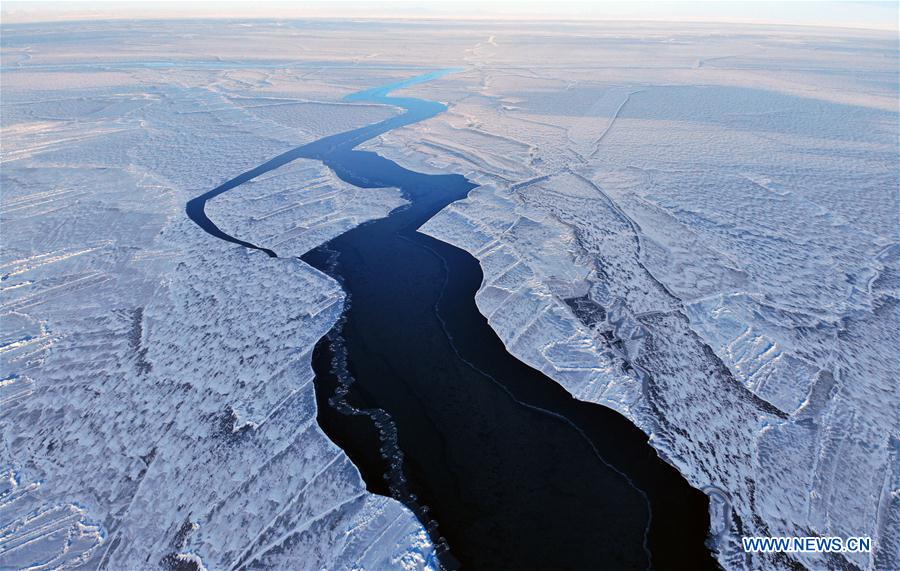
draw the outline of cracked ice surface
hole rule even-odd
[[[67,68],[65,38],[70,29],[61,25],[39,49],[24,49],[26,63],[36,68],[3,71],[1,323],[0,420],[3,437],[0,453],[0,567],[40,569],[254,568],[331,569],[425,568],[432,565],[430,539],[412,514],[396,501],[368,493],[355,466],[318,428],[310,358],[312,347],[338,317],[344,299],[337,284],[293,257],[277,260],[213,239],[185,218],[184,201],[277,154],[322,134],[379,120],[395,112],[391,109],[335,104],[355,83],[382,79],[317,72],[301,83],[298,73],[177,66],[159,72],[136,65],[105,43],[84,47],[84,57],[118,57],[115,70]],[[293,221],[311,229],[294,248],[309,247],[349,226],[385,213],[401,201],[388,189],[364,197],[352,195],[319,167],[306,162],[248,186],[248,193],[222,197],[231,224],[244,224],[256,236],[281,235],[287,228],[262,224],[253,191],[288,180],[287,197],[315,201],[298,189],[311,189],[335,211],[322,218],[315,209],[293,208]],[[288,124],[281,115],[257,113],[246,101],[258,92],[301,105],[311,119],[301,125]],[[4,67],[21,38],[4,29]],[[145,38],[152,33],[138,27],[128,37]]]
[[[336,236],[372,218],[385,216],[392,210],[406,203],[397,189],[361,189],[341,180],[318,160],[299,159],[266,175],[242,185],[208,202],[206,209],[208,216],[224,231],[230,235],[272,250],[280,257],[301,255]]]
[[[424,225],[422,231],[470,251],[480,260],[485,276],[477,304],[512,352],[562,384],[576,397],[617,408],[649,434],[654,447],[712,500],[712,533],[719,561],[727,568],[897,568],[900,483],[896,334],[900,320],[900,245],[898,241],[898,82],[895,38],[874,32],[733,27],[723,31],[702,26],[571,25],[571,35],[525,23],[515,28],[498,24],[466,56],[470,69],[441,83],[415,87],[414,94],[450,101],[450,111],[427,122],[387,134],[366,146],[412,169],[431,168],[463,173],[483,185]],[[877,542],[874,554],[749,556],[739,548],[741,535],[813,535],[870,536]]]

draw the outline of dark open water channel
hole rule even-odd
[[[405,502],[428,527],[444,567],[472,569],[689,569],[716,568],[704,544],[709,522],[706,498],[656,455],[642,432],[613,410],[573,399],[557,383],[511,356],[475,306],[474,295],[483,280],[478,262],[466,252],[415,231],[450,202],[464,198],[474,185],[460,175],[428,175],[409,171],[373,153],[353,150],[357,145],[384,132],[434,116],[446,108],[440,103],[388,96],[389,91],[445,75],[439,72],[357,94],[351,98],[404,107],[404,115],[298,147],[187,203],[187,214],[211,235],[249,247],[257,246],[221,232],[203,211],[206,201],[259,175],[301,157],[321,160],[342,179],[359,187],[399,187],[410,204],[385,217],[356,227],[303,256],[303,260],[340,281],[349,298],[343,319],[316,346],[313,361],[321,427],[358,465],[370,490]]]

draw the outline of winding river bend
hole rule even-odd
[[[355,94],[348,98],[403,107],[403,115],[297,147],[188,202],[186,214],[212,236],[276,256],[274,252],[222,232],[203,212],[207,200],[300,157],[320,160],[345,181],[361,188],[398,187],[410,203],[385,217],[356,227],[304,255],[303,260],[338,280],[348,295],[342,318],[317,345],[313,356],[320,425],[359,467],[370,491],[394,497],[408,505],[429,530],[444,568],[487,569],[700,569],[716,567],[704,544],[709,524],[706,496],[690,487],[673,468],[658,458],[641,431],[609,408],[575,400],[557,383],[511,356],[475,305],[474,296],[484,276],[472,255],[415,231],[449,203],[464,198],[475,185],[460,175],[429,175],[410,171],[374,153],[354,150],[359,144],[388,131],[432,117],[447,109],[442,103],[388,95],[391,91],[441,77],[455,70],[444,70]]]

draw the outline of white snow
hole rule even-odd
[[[133,52],[115,25],[90,24],[91,32],[74,53],[66,37],[84,32],[82,25],[47,25],[45,41],[33,46],[34,32],[3,28],[2,255],[0,262],[0,424],[3,436],[0,448],[0,567],[7,569],[287,568],[296,569],[424,569],[433,564],[432,546],[417,519],[398,502],[368,493],[356,467],[318,428],[310,356],[313,345],[335,323],[344,299],[337,284],[292,256],[277,260],[209,237],[184,216],[185,201],[283,151],[327,134],[377,121],[397,112],[389,108],[339,103],[342,95],[369,81],[381,81],[384,70],[367,79],[361,70],[347,85],[344,72],[314,69],[279,73],[274,85],[259,85],[273,70],[234,69],[205,53],[217,46],[185,47],[182,56],[212,60],[208,67],[176,62],[157,69],[134,63],[147,55]],[[297,255],[343,230],[402,204],[395,190],[380,190],[365,194],[338,181],[320,165],[305,160],[218,199],[209,208],[224,224]],[[161,42],[168,28],[150,24],[134,28],[129,41]],[[247,103],[251,97],[273,97],[284,103],[277,114]],[[22,71],[6,65],[10,52],[28,53]],[[116,72],[89,62],[115,59]],[[278,212],[291,211],[290,228]]]
[[[422,568],[431,564],[431,543],[411,514],[395,502],[366,493],[357,471],[316,426],[308,351],[340,311],[340,288],[292,257],[276,260],[216,241],[183,218],[184,201],[296,145],[397,112],[380,106],[339,104],[343,95],[413,74],[415,69],[467,66],[466,71],[404,91],[451,104],[447,113],[365,144],[410,169],[465,174],[483,186],[427,223],[423,230],[474,253],[485,272],[477,304],[515,355],[547,373],[577,397],[618,409],[649,434],[651,444],[695,486],[709,493],[718,560],[728,569],[898,568],[900,477],[896,333],[898,326],[898,62],[895,36],[878,32],[745,25],[527,22],[320,22],[263,23],[90,23],[3,29],[2,206],[0,422],[3,426],[0,567],[45,561],[51,567],[145,568],[173,559],[207,567]],[[290,256],[402,203],[392,188],[360,194],[311,161],[300,161],[211,201],[209,214],[227,230]],[[875,553],[829,556],[747,556],[739,548],[740,535],[873,536]]]
[[[512,353],[548,374],[579,398],[604,404],[624,413],[651,436],[651,444],[693,484],[713,497],[713,530],[720,562],[727,568],[893,568],[897,566],[898,508],[897,356],[898,302],[898,84],[896,38],[875,32],[733,26],[604,24],[495,26],[496,47],[468,52],[469,71],[443,83],[417,87],[412,93],[450,101],[450,111],[423,124],[387,134],[366,146],[411,168],[429,167],[464,173],[483,185],[424,225],[422,231],[470,251],[480,260],[486,278],[476,300]],[[875,553],[822,556],[746,556],[739,547],[741,535],[808,535],[873,536]]]

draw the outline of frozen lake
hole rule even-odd
[[[2,186],[0,275],[0,528],[14,531],[0,549],[0,567],[117,568],[434,569],[436,557],[491,566],[621,566],[597,559],[599,549],[643,569],[648,494],[653,516],[647,546],[657,567],[701,566],[708,561],[702,538],[723,569],[898,569],[897,329],[900,318],[897,34],[876,30],[720,23],[355,21],[107,21],[13,24],[5,18],[0,35]],[[872,537],[871,553],[745,553],[742,536]],[[463,70],[431,79],[417,75],[445,67]]]
[[[703,543],[708,529],[707,500],[655,454],[643,433],[618,413],[598,405],[577,401],[555,382],[511,356],[474,303],[483,275],[477,260],[467,252],[415,231],[444,207],[463,198],[476,186],[461,175],[424,174],[410,171],[371,152],[354,150],[359,143],[396,128],[430,118],[446,109],[441,103],[387,95],[394,90],[441,77],[450,69],[350,95],[346,100],[375,102],[404,108],[406,113],[369,126],[324,138],[285,153],[189,202],[188,215],[212,235],[244,246],[257,247],[220,231],[203,212],[205,201],[298,158],[319,158],[343,180],[360,188],[398,187],[409,204],[382,218],[356,227],[303,256],[303,260],[338,280],[349,296],[344,316],[316,348],[314,358],[320,424],[360,468],[370,490],[404,501],[427,527],[446,567],[487,568],[622,568],[671,567],[690,560],[693,568],[715,567]]]

